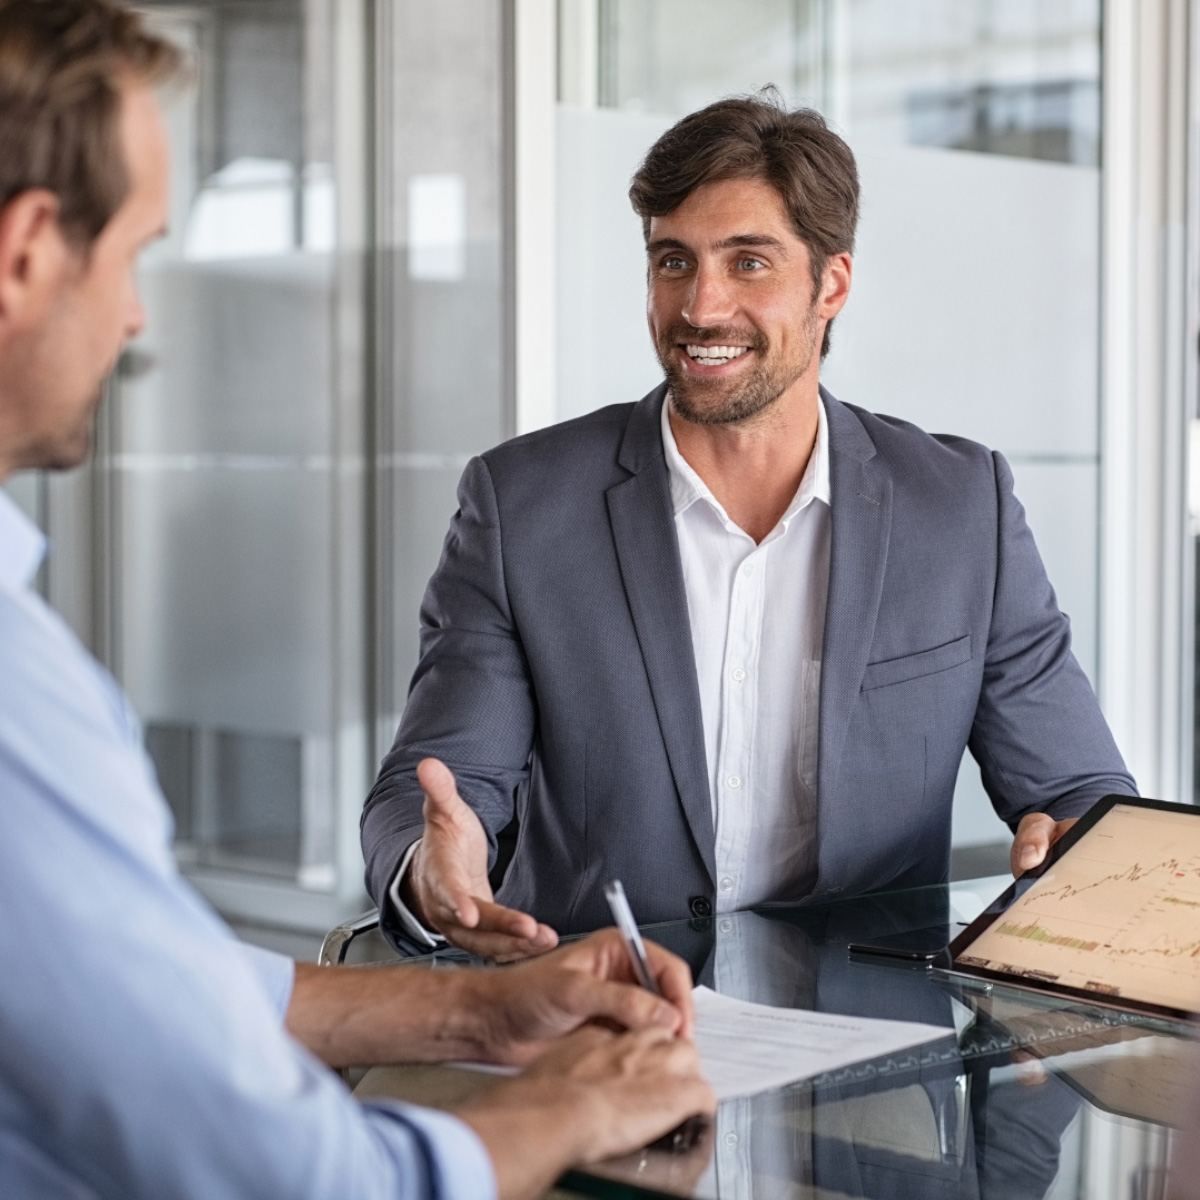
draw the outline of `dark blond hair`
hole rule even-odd
[[[796,235],[808,246],[814,290],[820,287],[826,262],[831,255],[853,251],[859,208],[859,180],[853,152],[816,111],[804,108],[789,110],[774,88],[753,95],[723,99],[681,119],[654,143],[632,180],[628,195],[649,239],[650,219],[674,211],[693,191],[706,184],[741,178],[760,178],[774,187],[781,197]],[[826,327],[821,352],[822,359],[829,351],[831,320]]]
[[[180,72],[182,55],[174,45],[148,31],[137,14],[113,0],[0,0],[0,209],[29,189],[46,188],[59,200],[59,222],[64,234],[81,247],[88,248],[124,201],[130,187],[119,131],[121,88],[131,82],[156,86]]]

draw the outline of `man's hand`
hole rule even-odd
[[[626,1030],[660,1030],[690,1038],[694,1024],[690,971],[684,962],[651,942],[646,945],[648,961],[662,995],[658,998],[634,983],[625,948],[616,931],[608,929],[550,955],[503,970],[425,970],[409,967],[321,967],[298,963],[286,1020],[289,1032],[332,1067],[460,1060],[521,1064],[529,1061],[556,1039],[593,1020]]]
[[[716,1100],[702,1074],[695,1046],[662,1028],[619,1034],[592,1025],[577,1032],[535,1062],[522,1076],[496,1086],[455,1114],[474,1129],[493,1159],[501,1200],[519,1200],[541,1194],[566,1167],[620,1155],[647,1144],[694,1114],[715,1112]]]
[[[686,963],[650,941],[646,943],[648,964],[661,994],[659,998],[637,985],[626,947],[616,929],[607,929],[541,958],[503,971],[482,972],[473,977],[479,991],[475,1007],[484,1023],[481,1050],[486,1060],[514,1064],[528,1062],[561,1036],[590,1021],[601,1021],[622,1029],[637,1030],[659,1028],[690,1040],[695,1027],[691,973]]]
[[[475,812],[458,796],[453,775],[441,761],[429,757],[418,764],[417,775],[425,795],[423,814],[426,829],[402,885],[402,893],[419,920],[444,935],[450,943],[483,957],[505,962],[543,953],[557,946],[557,933],[528,914],[496,904],[488,879],[488,854],[486,834]]]
[[[1051,846],[1061,838],[1076,822],[1077,817],[1056,822],[1052,817],[1044,813],[1033,813],[1023,818],[1019,824],[1010,854],[1011,873],[1016,877],[1040,864],[1045,858]]]

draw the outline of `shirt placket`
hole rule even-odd
[[[758,669],[765,588],[766,546],[760,546],[747,555],[734,573],[721,685],[721,731],[719,737],[717,868],[717,912],[729,912],[740,907],[749,835],[753,778],[752,752],[758,697]]]

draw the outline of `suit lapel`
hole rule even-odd
[[[819,707],[818,797],[820,820],[834,806],[839,768],[852,711],[858,697],[873,638],[888,555],[892,504],[892,477],[875,457],[875,447],[855,414],[821,389],[829,423],[831,488],[831,536],[830,569],[822,662],[822,682]]]
[[[608,510],[619,566],[674,780],[693,838],[710,875],[715,879],[715,842],[699,692],[681,564],[673,517],[668,475],[658,426],[665,385],[635,406],[618,459],[632,476],[606,491]]]

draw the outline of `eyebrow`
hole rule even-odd
[[[787,247],[778,239],[769,235],[751,234],[742,234],[729,237],[713,244],[711,249],[719,251],[728,249],[749,248],[757,248],[772,249],[782,254],[787,255]],[[691,249],[681,241],[673,238],[662,238],[646,244],[647,255],[653,255],[669,250],[687,251]]]

